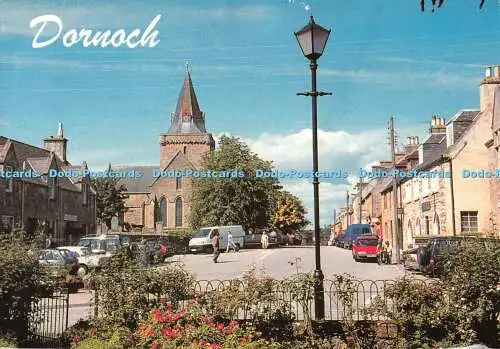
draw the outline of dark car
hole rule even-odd
[[[49,249],[39,250],[38,257],[38,261],[40,265],[48,269],[49,272],[53,279],[54,283],[63,284],[73,290],[78,289],[82,282],[82,280],[77,276],[79,265],[76,255],[66,250]]]
[[[341,233],[335,237],[333,241],[333,245],[339,247],[343,247],[343,242],[345,235],[345,233]]]
[[[416,248],[412,248],[408,250],[404,251],[402,256],[404,268],[408,270],[418,271],[420,269],[419,266],[419,262],[418,253],[419,249],[418,247]]]
[[[442,256],[453,247],[475,241],[478,242],[499,244],[499,239],[493,239],[473,237],[446,237],[440,236],[430,238],[426,245],[419,248],[417,257],[418,257],[419,270],[434,277],[438,277],[442,274],[444,265],[443,263]]]
[[[343,242],[343,247],[349,249],[351,249],[354,242],[357,238],[358,237],[362,235],[374,235],[371,226],[368,224],[352,224],[348,226],[348,227],[342,242]]]

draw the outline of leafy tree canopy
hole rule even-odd
[[[276,207],[273,219],[273,227],[274,227],[288,234],[301,229],[308,225],[309,223],[305,218],[306,211],[299,199],[292,194],[286,191],[280,191],[277,198]]]
[[[100,221],[105,223],[109,230],[111,227],[111,221],[114,216],[118,216],[126,211],[125,200],[129,197],[126,193],[127,189],[123,184],[120,184],[118,178],[110,178],[106,177],[102,178],[91,179],[91,184],[97,193],[97,216],[100,220]]]
[[[245,174],[244,178],[197,178],[193,180],[193,184],[191,201],[192,203],[189,220],[191,228],[195,229],[204,226],[240,224],[246,229],[253,228],[266,228],[271,221],[271,216],[274,194],[278,189],[278,180],[273,178],[260,178],[256,176],[256,170],[271,171],[273,166],[271,162],[263,160],[256,154],[250,151],[249,147],[237,137],[227,136],[222,136],[219,141],[219,147],[215,150],[206,154],[202,160],[201,170],[224,171],[241,171]]]

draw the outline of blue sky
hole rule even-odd
[[[202,110],[206,112],[207,128],[215,135],[229,133],[242,137],[255,150],[281,167],[310,168],[310,101],[294,94],[309,88],[308,66],[292,34],[305,25],[310,13],[303,8],[310,7],[318,23],[333,30],[325,54],[319,61],[318,84],[321,89],[333,92],[334,96],[321,98],[319,108],[320,148],[320,168],[325,169],[344,167],[355,168],[388,156],[385,128],[390,115],[394,115],[400,138],[425,134],[431,115],[437,114],[449,117],[462,108],[475,108],[479,105],[478,88],[486,64],[499,63],[500,5],[494,0],[488,0],[484,10],[478,10],[478,1],[449,1],[441,11],[420,13],[418,1],[360,0],[355,2],[316,0],[305,3],[285,0],[253,1],[192,0],[180,1],[106,1],[78,0],[44,1],[2,0],[0,7],[0,134],[32,144],[41,144],[42,137],[55,134],[58,122],[63,122],[69,142],[69,159],[74,162],[87,161],[91,167],[101,167],[110,162],[118,164],[157,164],[159,160],[158,134],[167,130],[183,79],[186,61],[191,62],[191,73]],[[63,33],[72,28],[142,30],[158,13],[162,16],[158,26],[160,42],[155,48],[67,48],[59,41],[46,48],[33,49],[31,45],[36,29],[29,29],[29,22],[35,15],[57,14],[63,22]],[[341,206],[347,183],[335,182],[322,185],[322,223],[330,223],[332,208]],[[308,182],[289,183],[289,187],[309,205],[313,189]]]

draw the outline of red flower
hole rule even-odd
[[[153,311],[154,313],[154,317],[155,321],[160,322],[162,322],[164,318],[163,319],[163,314],[159,310],[155,308]]]
[[[78,335],[74,335],[76,336],[73,336],[73,341],[74,343],[78,343],[80,341],[80,337]]]
[[[161,305],[165,305],[166,301],[164,298],[160,298],[159,301],[159,302]]]
[[[213,349],[220,349],[221,347],[221,345],[216,343],[214,343],[210,345],[210,348]]]
[[[153,343],[153,345],[152,343],[150,349],[158,349],[158,344],[157,343]]]
[[[233,328],[238,327],[238,322],[234,320],[232,320],[229,325],[229,327]]]
[[[225,330],[224,333],[226,335],[231,335],[233,331],[233,329],[229,328]]]
[[[97,333],[97,329],[95,328],[90,328],[89,331],[90,334],[95,335]]]
[[[167,335],[170,339],[176,338],[177,334],[176,332],[171,330],[168,328],[164,328],[163,330],[163,334]]]
[[[167,303],[166,305],[167,309],[171,309],[169,310],[173,309],[173,305],[171,303]]]
[[[204,340],[200,340],[198,344],[198,345],[203,347],[204,346],[208,343]]]
[[[222,331],[224,328],[225,327],[224,324],[220,323],[216,323],[218,324],[216,326],[219,331]]]

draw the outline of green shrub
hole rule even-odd
[[[105,319],[111,323],[119,324],[131,330],[135,330],[139,322],[145,319],[149,307],[158,302],[160,296],[174,303],[187,298],[192,292],[194,279],[192,275],[180,266],[167,266],[160,269],[147,269],[140,267],[136,258],[125,249],[110,258],[99,270],[97,270],[90,276],[90,284],[96,291],[96,301],[98,308],[98,316]]]
[[[31,307],[36,306],[38,301],[47,291],[49,280],[47,273],[39,264],[37,258],[38,253],[37,251],[39,241],[19,230],[15,230],[10,234],[0,234],[0,328],[4,331],[12,330],[16,339],[19,340],[25,339],[29,333],[31,323],[35,322],[36,314]]]
[[[405,278],[397,280],[393,285],[386,287],[384,295],[373,302],[369,310],[372,314],[382,316],[395,323],[399,328],[406,347],[415,348],[469,344],[480,342],[493,347],[499,347],[500,283],[500,245],[497,241],[471,240],[452,247],[438,257],[440,282],[429,282]]]

